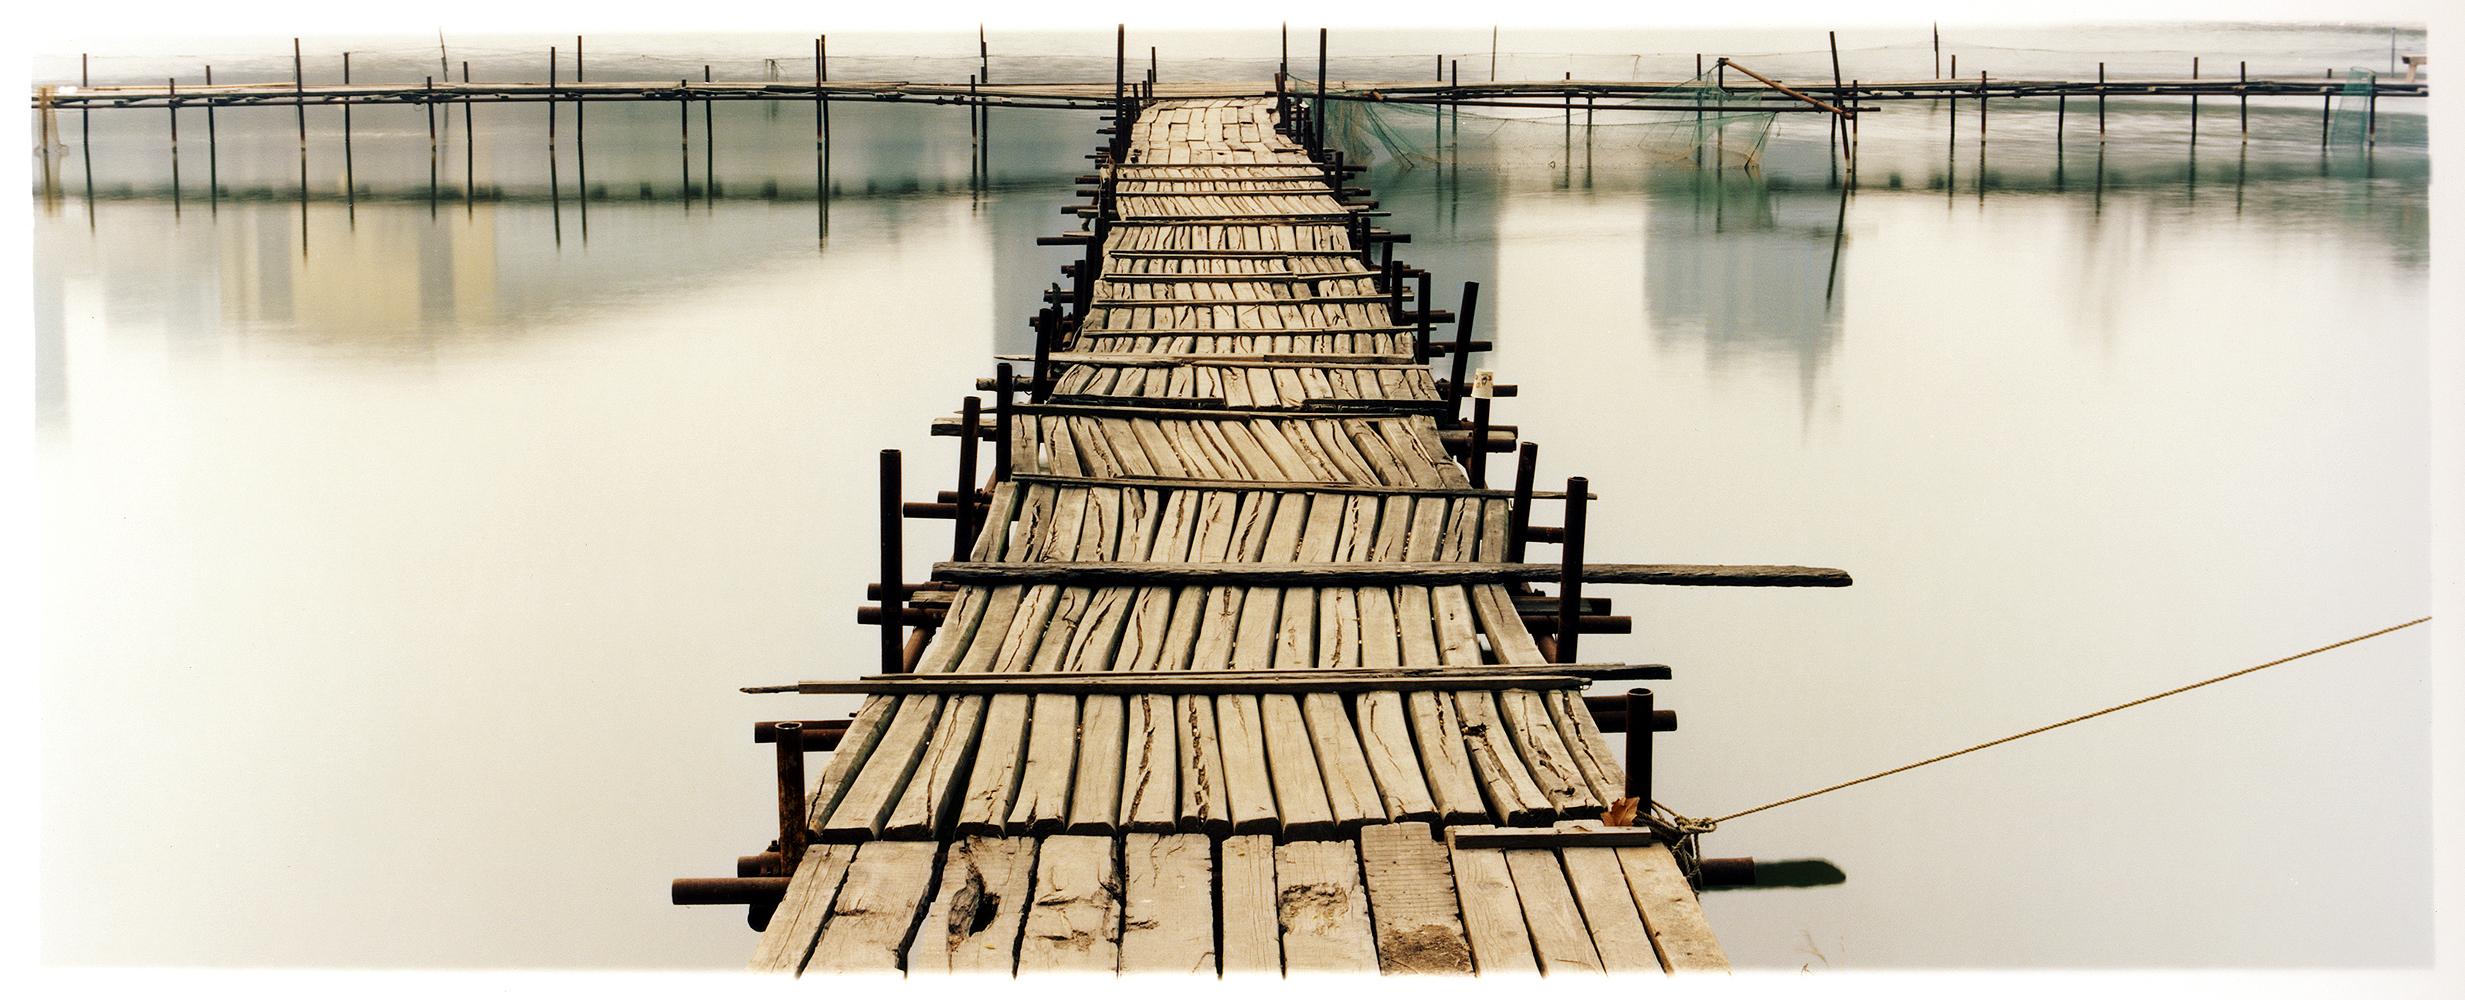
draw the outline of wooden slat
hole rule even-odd
[[[1601,847],[1568,847],[1557,851],[1598,958],[1607,972],[1661,972],[1661,966],[1613,849]]]
[[[802,969],[822,929],[857,849],[856,845],[818,844],[808,848],[762,935],[749,967],[751,971],[794,974]]]
[[[908,950],[909,974],[937,972],[973,972],[1010,973],[1014,966],[1021,925],[1029,903],[1037,844],[1036,839],[968,837],[951,844],[945,855],[937,893]]]
[[[1123,839],[1123,930],[1120,942],[1120,971],[1126,972],[1216,973],[1212,843],[1205,835],[1129,833]]]
[[[1368,917],[1368,903],[1353,845],[1342,841],[1303,841],[1278,845],[1275,849],[1278,918],[1287,972],[1365,972],[1379,969],[1375,938]]]
[[[806,973],[895,973],[900,971],[906,946],[932,888],[939,845],[930,842],[874,841],[859,847],[806,967]]]
[[[1456,878],[1456,889],[1477,972],[1485,975],[1539,972],[1513,878],[1504,851],[1450,847],[1449,856]]]
[[[1455,881],[1446,846],[1435,839],[1426,823],[1371,824],[1360,829],[1359,844],[1364,881],[1374,922],[1379,968],[1385,973],[1472,973],[1471,951],[1458,910]]]
[[[1222,972],[1228,977],[1246,973],[1276,973],[1284,969],[1278,919],[1278,897],[1275,849],[1270,835],[1244,835],[1223,838],[1220,849],[1218,915]]]
[[[1032,900],[1018,948],[1018,970],[1021,974],[1050,971],[1111,972],[1117,970],[1121,923],[1120,874],[1111,837],[1063,836],[1046,838],[1039,849]]]
[[[1517,849],[1504,852],[1543,975],[1604,971],[1556,851],[1543,849]]]
[[[1614,848],[1633,895],[1663,965],[1670,972],[1726,972],[1730,967],[1724,951],[1703,915],[1696,896],[1666,845]]]

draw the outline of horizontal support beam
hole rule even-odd
[[[1558,580],[1563,568],[1557,563],[1432,562],[1325,563],[1249,563],[1078,561],[1074,562],[940,562],[933,565],[932,578],[964,584],[991,585],[1044,583],[1079,586],[1196,585],[1286,586],[1437,585]],[[1580,567],[1585,583],[1737,587],[1845,587],[1853,583],[1848,573],[1838,569],[1783,565],[1620,564],[1589,563]]]
[[[1657,664],[1566,664],[1536,663],[1426,666],[1368,669],[1226,670],[1166,671],[896,674],[742,688],[743,693],[850,694],[885,695],[972,693],[989,694],[1030,692],[1107,694],[1326,691],[1576,689],[1598,680],[1662,680],[1671,677],[1670,667]]]
[[[1241,480],[1193,479],[1170,477],[1127,476],[1104,478],[1018,472],[1011,476],[1012,481],[1022,484],[1046,484],[1061,487],[1173,489],[1278,492],[1311,492],[1405,496],[1499,498],[1512,499],[1514,491],[1465,487],[1423,487],[1311,482],[1277,483]],[[1535,491],[1530,495],[1537,499],[1565,499],[1564,491]],[[1599,495],[1587,493],[1587,499],[1597,499]]]

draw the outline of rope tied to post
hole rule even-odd
[[[1665,816],[1645,816],[1649,825],[1689,836],[1712,832],[1720,824],[1917,769],[2135,707],[2365,641],[2429,622],[2432,616],[2425,616],[2205,679],[1984,742],[1717,817],[1700,819],[1683,816],[1656,801],[1650,805]]]

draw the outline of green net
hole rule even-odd
[[[1482,99],[1515,106],[1416,103],[1420,95],[1399,92],[1380,100],[1329,100],[1328,140],[1354,158],[1375,162],[1383,158],[1405,166],[1441,164],[1502,167],[1641,162],[1750,168],[1758,164],[1777,117],[1759,84],[1725,87],[1710,73],[1665,90],[1591,98],[1532,95]]]
[[[2329,140],[2332,146],[2361,146],[2366,142],[2371,96],[2378,74],[2370,69],[2351,68],[2336,99],[2334,110],[2330,117]]]

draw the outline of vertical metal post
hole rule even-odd
[[[547,94],[547,108],[548,114],[547,135],[551,188],[552,226],[557,243],[561,246],[561,185],[556,154],[557,112],[556,101],[557,47],[551,46],[548,53]]]
[[[1055,334],[1052,309],[1048,308],[1039,311],[1031,325],[1035,335],[1035,342],[1029,390],[1030,401],[1041,402],[1048,398],[1050,391],[1050,360]]]
[[[972,393],[964,397],[962,404],[958,468],[958,488],[955,503],[953,561],[964,561],[968,559],[974,540],[973,524],[978,486],[976,472],[977,466],[979,427],[981,419],[981,399]]]
[[[996,483],[1010,480],[1012,469],[1013,404],[1014,378],[1012,365],[1006,362],[997,365],[995,380],[996,411],[994,466],[993,478]]]
[[[467,60],[461,62],[461,75],[465,90],[461,101],[465,117],[466,132],[465,136],[466,158],[466,215],[471,211],[475,201],[475,156],[476,138],[471,97],[468,92],[470,81],[470,68]]]
[[[1387,255],[1383,268],[1385,286],[1389,297],[1390,323],[1398,326],[1405,325],[1404,305],[1405,299],[1402,283],[1401,267],[1392,257],[1393,244],[1386,244]]]
[[[1470,485],[1475,488],[1486,488],[1486,458],[1491,416],[1491,399],[1487,396],[1475,396],[1473,400],[1473,422],[1469,444],[1465,456],[1465,465]]]
[[[1516,563],[1524,562],[1537,467],[1537,443],[1524,442],[1519,445],[1514,493],[1509,512],[1506,561]]]
[[[2324,79],[2331,82],[2323,87],[2323,107],[2321,137],[2321,145],[2324,150],[2329,145],[2331,122],[2331,112],[2334,94],[2333,80],[2335,71],[2331,68],[2324,72]]]
[[[1655,727],[1653,723],[1654,697],[1650,689],[1634,688],[1625,693],[1626,722],[1624,734],[1626,746],[1626,796],[1637,800],[1639,811],[1647,811],[1652,800],[1653,740]]]
[[[800,863],[809,835],[806,800],[802,724],[793,720],[773,723],[779,817],[779,875],[792,875]]]
[[[2367,146],[2376,146],[2376,108],[2377,88],[2376,73],[2365,81],[2369,89],[2366,96],[2366,133],[2365,142]]]
[[[180,207],[180,168],[178,128],[176,78],[167,78],[167,100],[166,105],[168,113],[171,162],[171,190],[176,217]],[[49,155],[46,143],[45,156]]]
[[[436,212],[440,158],[433,85],[434,77],[430,76],[423,80],[422,103],[427,122],[430,144],[430,166],[429,205],[432,219]]]
[[[345,156],[346,202],[355,211],[355,198],[356,190],[353,146],[351,101],[347,95],[342,98],[343,141]],[[342,55],[342,83],[346,88],[351,83],[350,65],[350,53],[346,51]]]
[[[219,192],[218,161],[218,137],[216,124],[215,103],[210,100],[206,105],[209,140],[209,192],[210,204],[218,202]],[[205,83],[210,88],[213,84],[211,66],[207,64],[204,68]]]
[[[901,481],[901,452],[895,448],[880,451],[880,612],[881,674],[898,674],[903,670],[903,636],[905,593],[902,578],[903,555]]]
[[[589,187],[587,179],[585,112],[588,102],[578,95],[575,104],[576,122],[574,133],[576,147],[577,195],[581,213],[582,234],[587,244]],[[584,63],[583,36],[577,34],[575,49],[576,72],[574,78],[576,84],[584,83]]]
[[[1327,29],[1322,27],[1319,31],[1318,64],[1316,95],[1312,106],[1313,144],[1316,150],[1323,152],[1325,145],[1325,105],[1327,62]]]
[[[1462,401],[1468,394],[1469,355],[1478,296],[1479,286],[1477,282],[1467,281],[1464,286],[1459,314],[1456,318],[1454,339],[1450,364],[1449,403],[1449,426],[1459,425],[1462,417]]]
[[[1556,642],[1559,663],[1577,663],[1582,585],[1583,553],[1588,481],[1584,476],[1567,480],[1558,607],[1558,634]]]
[[[718,185],[715,173],[715,131],[713,125],[713,100],[706,95],[704,102],[705,120],[705,205],[714,204]],[[712,82],[712,67],[707,63],[704,68],[705,83]]]
[[[308,171],[308,144],[305,120],[304,69],[301,56],[300,40],[294,37],[295,92],[295,107],[298,131],[301,196],[304,211],[307,199]]]
[[[1424,363],[1429,359],[1432,335],[1432,325],[1431,274],[1424,268],[1417,276],[1416,281],[1415,361]]]

